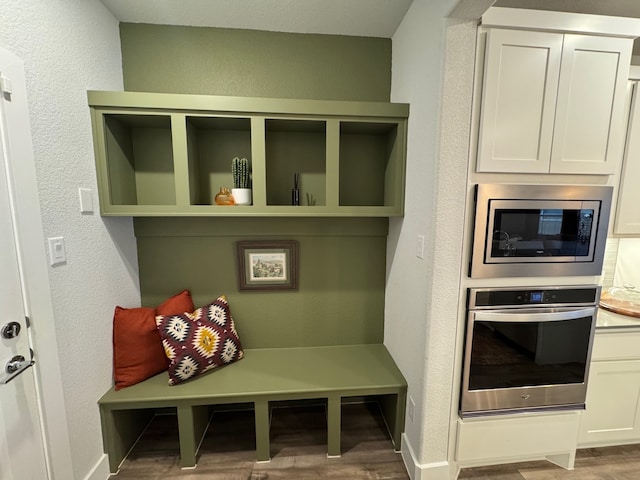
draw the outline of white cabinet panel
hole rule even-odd
[[[559,173],[613,174],[621,158],[624,144],[624,113],[626,86],[630,57],[630,43],[627,39],[595,37],[580,35],[565,35],[563,49],[550,172]]]
[[[637,346],[640,341],[640,330],[636,328],[611,328],[597,330],[593,345],[592,362],[590,368],[586,401],[586,409],[581,419],[578,441],[579,447],[605,446],[640,442],[640,351]]]
[[[625,360],[636,359],[640,361],[640,332],[636,329],[632,329],[618,330],[613,329],[609,330],[599,330],[596,335],[593,346],[592,355],[592,362],[608,360]],[[601,308],[600,314],[604,311]],[[640,326],[640,319],[637,324]]]
[[[502,29],[488,29],[486,42],[478,146],[477,172],[601,174],[614,174],[621,159],[624,145],[626,83],[628,76],[632,45],[632,39],[622,38]]]
[[[563,38],[562,34],[495,29],[488,32],[484,80],[478,155],[478,171],[531,172],[547,172],[550,158],[553,122]]]
[[[633,93],[627,136],[625,153],[614,226],[614,234],[640,234],[640,118],[640,88],[638,82],[634,82]]]
[[[586,409],[581,421],[579,439],[579,446],[598,446],[628,443],[634,443],[640,440],[640,360],[631,360],[627,361],[612,361],[594,362],[591,367],[586,403]]]
[[[580,419],[582,412],[565,412],[530,413],[500,416],[458,419],[456,459],[462,467],[495,464],[534,458],[551,458],[558,456],[555,462],[565,462],[564,468],[572,468]]]

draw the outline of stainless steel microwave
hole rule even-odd
[[[472,252],[469,271],[469,276],[473,278],[495,278],[597,275],[601,274],[609,220],[613,186],[545,185],[478,184],[475,188],[475,209]]]

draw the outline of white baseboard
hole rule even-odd
[[[84,480],[107,480],[110,475],[108,457],[106,454],[103,454],[98,461],[87,475],[85,476]]]
[[[414,452],[405,434],[402,434],[402,448],[401,452],[404,463],[411,480],[452,480],[450,464],[446,461],[425,464],[421,464],[417,462]]]

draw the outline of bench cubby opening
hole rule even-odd
[[[230,405],[253,405],[255,426],[256,460],[269,461],[271,457],[270,434],[272,407],[292,402],[326,402],[327,420],[327,456],[341,456],[341,429],[343,401],[351,402],[355,398],[378,398],[395,449],[399,452],[404,420],[407,384],[385,347],[380,344],[365,345],[245,350],[245,357],[238,362],[179,385],[168,386],[166,373],[161,373],[136,385],[117,391],[111,389],[99,400],[105,450],[109,457],[110,471],[115,473],[128,453],[151,420],[157,409],[175,409],[177,417],[181,468],[191,468],[196,466],[199,447],[207,431],[212,412],[221,405],[228,409]]]

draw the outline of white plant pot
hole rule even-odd
[[[231,191],[233,197],[236,205],[251,205],[252,202],[251,189],[241,188],[233,188]]]

